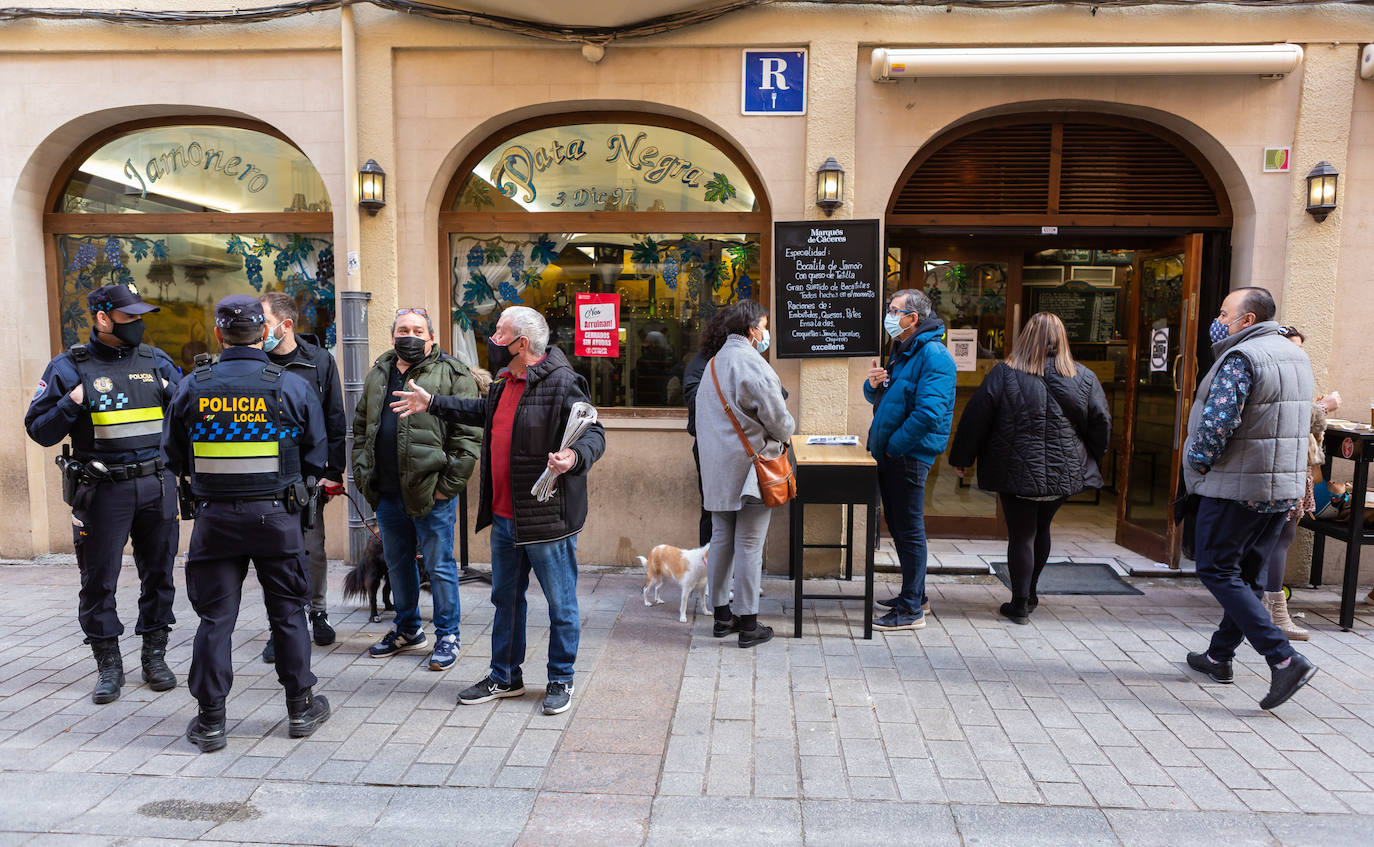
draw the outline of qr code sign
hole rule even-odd
[[[972,354],[971,343],[964,341],[956,341],[954,344],[954,358],[964,358],[968,357]]]

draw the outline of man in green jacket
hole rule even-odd
[[[393,349],[380,356],[367,376],[353,422],[352,476],[362,494],[375,510],[389,575],[395,611],[394,628],[368,650],[371,656],[380,658],[427,646],[418,607],[420,589],[416,553],[423,554],[429,578],[434,611],[435,646],[429,660],[430,670],[441,671],[453,666],[458,652],[460,611],[458,569],[453,553],[455,498],[465,487],[480,453],[481,428],[446,422],[436,416],[424,415],[401,418],[389,407],[394,393],[411,381],[432,393],[478,398],[477,384],[465,365],[442,352],[435,341],[432,323],[424,309],[399,309],[393,325]]]

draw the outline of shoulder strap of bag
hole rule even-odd
[[[729,418],[748,455],[754,460],[756,454],[724,396],[719,383],[713,358],[710,363],[710,368],[713,382],[723,409]]]

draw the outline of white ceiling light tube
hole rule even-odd
[[[1296,70],[1304,58],[1301,46],[1293,44],[1264,45],[1132,46],[1021,48],[875,48],[872,53],[871,76],[876,81],[921,77],[1022,76],[1066,76],[1237,75],[1282,76]]]

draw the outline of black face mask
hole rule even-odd
[[[514,358],[514,354],[510,351],[508,346],[496,342],[491,338],[487,338],[487,350],[489,369],[493,375],[498,374],[502,369],[507,367]]]
[[[415,336],[405,336],[394,339],[394,347],[401,359],[410,364],[414,364],[422,360],[426,354],[425,350],[426,340]]]
[[[145,325],[143,319],[138,319],[125,323],[114,323],[113,328],[110,334],[117,338],[124,344],[131,347],[138,346],[143,338],[145,330]]]

